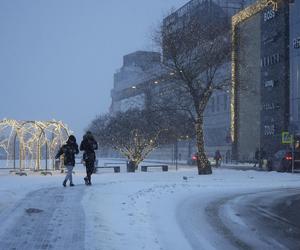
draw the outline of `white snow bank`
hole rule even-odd
[[[163,173],[157,172],[126,174],[100,174],[94,177],[94,186],[87,190],[83,203],[86,213],[87,225],[87,234],[86,249],[170,249],[175,250],[192,249],[191,236],[188,241],[186,235],[192,231],[183,229],[178,219],[184,212],[178,210],[187,208],[185,219],[189,219],[190,208],[183,205],[188,199],[198,199],[203,202],[192,208],[199,211],[194,226],[200,228],[195,237],[200,238],[202,246],[197,246],[197,249],[218,249],[218,246],[211,237],[218,237],[207,229],[212,229],[201,213],[206,207],[207,203],[226,194],[245,193],[255,190],[288,187],[300,187],[300,175],[284,174],[273,172],[241,171],[217,169],[213,175],[198,176],[195,170]]]
[[[300,187],[300,174],[269,172],[217,169],[210,175],[198,176],[195,168],[186,168],[178,171],[161,172],[157,170],[144,173],[140,172],[134,173],[110,173],[100,170],[98,174],[92,176],[93,186],[80,186],[75,188],[85,188],[85,194],[81,203],[85,212],[85,249],[95,250],[100,249],[128,249],[132,250],[149,249],[153,250],[158,249],[184,250],[192,249],[200,241],[202,245],[197,245],[197,249],[217,249],[222,241],[209,224],[204,214],[207,204],[215,199],[232,194],[281,188],[293,188]],[[2,172],[0,176],[0,214],[10,208],[30,192],[42,188],[60,186],[64,178],[64,174],[55,174],[51,176],[42,176],[38,174],[20,177]],[[84,170],[82,166],[75,166],[74,184],[83,184]],[[236,223],[244,223],[236,219]],[[184,223],[185,219],[189,223]],[[189,228],[185,228],[187,224]]]

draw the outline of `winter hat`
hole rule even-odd
[[[76,141],[76,139],[74,135],[70,135],[68,139],[68,142],[75,143]]]
[[[85,135],[86,137],[86,138],[90,139],[93,138],[92,132],[91,131],[87,131]]]

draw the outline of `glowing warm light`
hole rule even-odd
[[[7,165],[10,159],[14,161],[14,168],[16,163],[16,151],[18,145],[19,157],[19,165],[20,169],[28,168],[36,170],[40,170],[40,163],[42,156],[41,150],[44,145],[46,149],[46,155],[44,155],[46,160],[46,167],[48,158],[52,159],[54,165],[54,158],[58,149],[67,139],[71,132],[66,125],[59,121],[20,121],[5,119],[0,122],[0,148],[4,149],[7,155]]]

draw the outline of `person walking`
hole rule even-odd
[[[98,148],[98,145],[91,132],[89,131],[87,131],[85,135],[84,134],[83,139],[80,145],[80,150],[83,151],[84,151],[83,156],[83,160],[85,163],[87,176],[84,179],[86,185],[91,185],[91,176],[94,171],[95,166],[94,166],[96,158],[95,154],[95,150],[99,149]]]
[[[266,168],[267,162],[267,153],[262,146],[261,150],[260,159],[260,163],[259,167],[262,168]]]
[[[215,158],[214,156],[216,163],[216,167],[219,167],[220,166],[220,162],[222,157],[220,151],[218,150],[216,150],[215,154]]]
[[[255,168],[257,164],[260,165],[259,161],[260,163],[260,152],[259,148],[256,148],[255,155],[254,156],[255,162],[254,166]]]
[[[55,157],[57,159],[59,159],[62,154],[64,157],[64,164],[67,169],[67,173],[64,182],[63,180],[63,185],[65,188],[68,180],[70,181],[70,185],[71,187],[74,186],[72,178],[72,172],[75,165],[75,154],[77,154],[79,153],[78,146],[76,142],[76,139],[74,135],[70,135],[67,141],[59,150]]]

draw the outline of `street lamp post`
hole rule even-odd
[[[176,139],[175,146],[175,160],[176,172],[178,169],[178,139]]]

